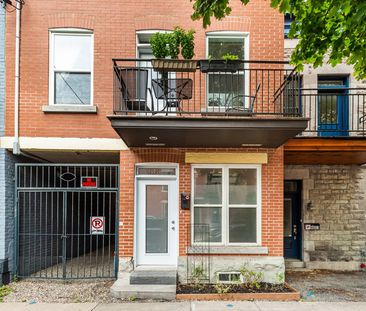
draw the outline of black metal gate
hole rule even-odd
[[[18,226],[17,249],[17,275],[21,278],[54,278],[73,279],[96,278],[112,278],[116,277],[118,262],[117,238],[118,226],[118,206],[119,172],[118,165],[64,165],[22,164],[17,166],[16,186],[17,194],[17,220]]]

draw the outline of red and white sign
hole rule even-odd
[[[90,220],[91,234],[94,235],[104,234],[105,221],[105,217],[103,216],[93,216],[89,218],[91,219]]]
[[[84,188],[97,188],[98,186],[98,178],[96,177],[92,177],[84,176],[82,177],[81,178],[81,187]]]

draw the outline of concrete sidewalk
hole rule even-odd
[[[142,303],[144,302],[109,304],[86,303],[64,304],[56,304],[38,303],[34,304],[22,303],[0,303],[0,311],[121,311],[209,311],[229,311],[233,310],[258,311],[326,311],[366,311],[366,302],[266,302],[262,301],[250,302],[233,302],[215,301],[213,302],[180,302]]]

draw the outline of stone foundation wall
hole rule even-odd
[[[366,170],[356,165],[333,166],[321,165],[308,166],[293,165],[285,167],[285,180],[302,180],[303,184],[302,195],[302,207],[303,223],[320,223],[320,231],[303,231],[303,259],[307,267],[312,268],[348,270],[358,270],[361,259],[361,252],[366,249]],[[309,202],[313,203],[311,209],[307,206]]]
[[[242,267],[246,267],[248,270],[263,273],[263,282],[274,283],[282,283],[284,279],[285,266],[283,257],[269,256],[220,256],[210,255],[210,282],[214,284],[217,280],[217,272],[239,272]],[[180,256],[178,259],[178,277],[180,283],[187,283],[187,266],[188,262],[186,256]]]

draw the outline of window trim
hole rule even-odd
[[[222,168],[222,214],[222,218],[221,222],[222,230],[222,242],[210,242],[210,245],[215,246],[261,246],[262,242],[262,177],[262,165],[258,164],[196,164],[191,166],[191,224],[194,224],[194,207],[195,209],[194,199],[195,195],[194,190],[194,170],[198,168],[204,168],[209,169]],[[230,207],[229,202],[229,192],[228,175],[229,169],[256,169],[257,177],[257,205],[242,204],[248,206],[236,208],[251,208],[256,207],[256,242],[248,243],[229,243],[229,211]],[[205,244],[194,242],[194,226],[191,226],[191,244],[196,245]],[[211,207],[214,204],[210,204]]]
[[[137,30],[135,36],[136,44],[136,58],[138,59],[142,58],[140,56],[141,53],[140,53],[143,48],[148,49],[150,48],[151,50],[151,46],[150,43],[140,43],[139,40],[139,35],[145,35],[143,34],[149,35],[153,35],[156,33],[172,33],[172,31],[171,30],[155,29],[151,29],[147,30]]]
[[[205,55],[207,60],[209,57],[209,38],[232,38],[236,39],[239,38],[244,40],[244,56],[243,60],[249,60],[249,54],[250,34],[249,32],[235,31],[209,31],[211,32],[206,32],[205,37]],[[209,73],[205,75],[206,95],[206,109],[217,111],[217,107],[212,107],[208,105],[209,91]],[[244,90],[245,94],[249,94],[249,79],[244,79]],[[244,75],[248,71],[249,67],[249,63],[244,63]],[[224,72],[220,74],[225,74]],[[222,107],[219,107],[219,111],[220,109]]]
[[[49,29],[49,92],[49,106],[66,107],[85,107],[94,106],[94,43],[94,35],[93,31],[87,29],[75,28],[59,28],[55,29]],[[90,103],[85,105],[81,104],[55,104],[55,77],[54,73],[58,71],[53,70],[54,58],[54,39],[56,34],[66,35],[73,36],[71,35],[85,36],[89,36],[91,39],[91,64],[90,71],[82,70],[75,70],[70,72],[81,73],[90,73]]]

